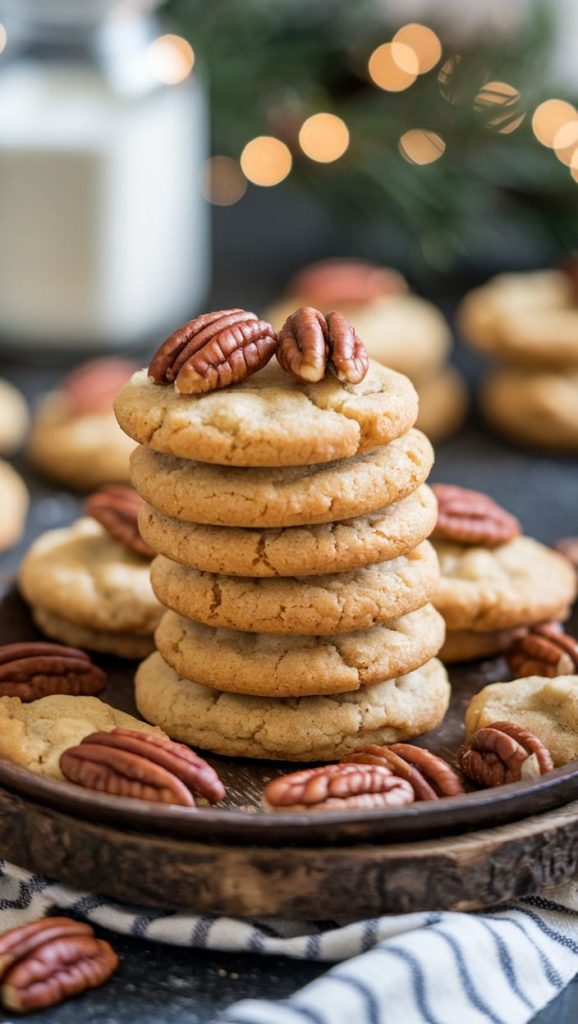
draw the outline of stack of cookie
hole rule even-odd
[[[484,384],[481,396],[482,407],[489,423],[514,441],[538,448],[578,451],[578,270],[576,264],[569,264],[566,269],[499,275],[485,285],[470,292],[463,301],[460,312],[461,326],[466,339],[478,348],[498,359],[500,363]]]
[[[276,361],[262,368],[277,343],[271,326],[241,310],[197,317],[165,342],[149,368],[134,375],[115,401],[119,424],[140,446],[132,456],[132,480],[146,504],[139,518],[142,536],[158,554],[151,571],[153,589],[167,610],[156,633],[158,651],[141,665],[136,676],[136,700],[143,717],[182,741],[223,754],[301,761],[337,758],[363,741],[384,743],[417,735],[436,727],[448,707],[449,687],[445,670],[435,656],[443,643],[444,623],[429,601],[438,583],[437,557],[427,539],[436,521],[436,502],[425,482],[434,457],[429,441],[413,427],[417,413],[416,393],[406,377],[372,362],[360,384],[341,380],[360,353],[354,347],[340,364],[337,349],[333,352],[335,372],[312,384],[291,378]],[[243,346],[249,336],[258,347],[248,353],[261,371],[250,378]],[[306,359],[307,339],[299,321],[297,354]],[[339,334],[344,325],[339,319],[331,324]],[[233,384],[210,391],[215,382]]]
[[[275,328],[280,329],[286,318],[296,307],[305,306],[338,310],[355,325],[370,356],[385,365],[409,376],[419,393],[419,414],[417,425],[436,443],[454,433],[462,423],[467,408],[467,391],[460,373],[448,361],[451,337],[447,322],[440,311],[429,302],[409,291],[407,283],[401,274],[388,267],[382,267],[365,260],[333,259],[307,265],[289,281],[285,293],[265,314]]]
[[[447,662],[466,661],[495,655],[508,649],[517,636],[526,632],[528,627],[549,620],[559,621],[567,618],[576,595],[576,578],[573,566],[566,557],[531,538],[522,535],[519,521],[485,494],[452,485],[436,484],[434,488],[439,505],[439,517],[434,533],[434,542],[440,562],[441,579],[434,603],[446,621],[448,635],[440,656]]]

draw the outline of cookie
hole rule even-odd
[[[15,469],[4,460],[0,460],[0,552],[16,544],[21,539],[24,529],[29,502],[27,489],[22,479]]]
[[[538,448],[573,451],[578,449],[578,369],[561,372],[536,372],[515,368],[501,368],[492,374],[483,386],[481,394],[481,406],[489,424],[516,442]]]
[[[138,447],[131,457],[131,478],[136,489],[147,502],[168,516],[189,522],[220,526],[256,528],[272,528],[319,524],[370,514],[405,498],[423,484],[433,464],[433,450],[428,439],[420,431],[412,430],[405,435],[387,445],[348,459],[322,465],[273,469],[244,469],[211,466],[160,454],[143,447]]]
[[[443,641],[445,629],[442,617],[429,604],[398,619],[361,632],[322,637],[246,633],[208,627],[188,620],[172,612],[167,612],[156,632],[157,646],[165,661],[180,675],[212,688],[234,693],[284,697],[353,691],[366,684],[395,677],[418,667],[436,655]]]
[[[445,642],[439,653],[440,660],[448,663],[472,661],[495,656],[507,650],[518,634],[517,630],[510,630],[479,632],[468,630],[447,630]]]
[[[364,303],[338,302],[320,303],[305,295],[289,298],[272,307],[265,315],[278,331],[289,315],[298,307],[311,305],[325,312],[331,309],[337,309],[353,324],[371,359],[402,373],[418,382],[436,373],[444,361],[449,350],[450,334],[447,322],[439,310],[430,303],[413,294],[393,294],[386,296],[378,296]]]
[[[238,577],[198,572],[159,555],[151,565],[151,583],[158,600],[167,607],[190,619],[212,626],[251,632],[325,635],[366,629],[419,608],[428,602],[435,590],[439,577],[437,559],[432,545],[425,541],[407,555],[349,572],[308,577],[258,578]]]
[[[487,686],[474,696],[466,711],[466,731],[469,736],[476,730],[497,721],[511,721],[529,730],[537,736],[548,749],[556,767],[578,758],[578,675],[549,678],[532,676],[505,683],[497,683]]]
[[[153,727],[91,696],[51,695],[29,703],[24,703],[14,697],[0,697],[0,756],[37,773],[60,779],[64,778],[59,767],[59,759],[64,750],[76,745],[86,736],[95,731],[109,731],[117,727],[126,728],[163,735],[162,730]]]
[[[433,492],[423,484],[416,492],[401,501],[369,515],[339,522],[314,526],[271,529],[248,529],[188,523],[169,517],[147,505],[139,513],[139,528],[142,536],[152,549],[172,560],[200,571],[238,576],[264,577],[324,574],[328,572],[343,572],[397,557],[413,549],[429,536],[436,523],[437,505]]]
[[[15,387],[4,379],[0,379],[0,454],[10,454],[19,447],[25,436],[28,426],[29,418],[28,409],[25,399]]]
[[[155,648],[153,634],[137,634],[97,630],[74,623],[41,607],[32,605],[31,611],[34,622],[43,633],[52,638],[68,645],[112,655],[130,660],[140,660],[148,656]]]
[[[197,396],[178,394],[172,386],[160,386],[152,382],[145,369],[136,373],[114,401],[119,425],[134,440],[159,452],[197,461],[234,466],[298,466],[333,461],[386,444],[411,428],[417,416],[417,396],[411,383],[403,376],[372,362],[363,381],[356,385],[342,384],[331,374],[317,384],[303,384],[287,375],[273,360],[258,373],[237,385]]]
[[[224,755],[297,761],[336,760],[361,743],[383,744],[410,738],[434,729],[444,716],[449,702],[450,687],[444,667],[435,659],[413,672],[388,681],[377,682],[358,691],[337,696],[313,696],[285,699],[222,693],[182,678],[155,653],[138,667],[135,684],[137,708],[147,720],[159,725],[175,739]]]
[[[447,366],[432,377],[417,384],[419,403],[419,411],[417,425],[433,442],[439,442],[457,432],[463,421],[468,407],[468,395],[465,382],[458,370],[451,366]]]
[[[440,540],[434,542],[439,557],[441,576],[434,603],[445,619],[448,630],[501,631],[557,618],[574,600],[576,593],[576,580],[573,568],[564,556],[528,537],[521,536],[491,549],[483,547],[462,545]]]
[[[499,275],[485,285],[470,292],[462,302],[458,316],[463,333],[470,342],[482,350],[525,367],[550,367],[563,369],[569,366],[578,367],[578,315],[572,283],[567,275],[557,270],[542,271]]]
[[[68,527],[47,532],[35,541],[24,558],[19,573],[20,590],[29,603],[61,618],[94,631],[102,630],[122,634],[151,635],[158,624],[163,610],[156,600],[150,586],[149,561],[132,553],[109,535],[105,529],[93,519],[85,517]]]
[[[59,392],[54,392],[45,397],[36,411],[27,451],[29,461],[42,474],[62,484],[81,491],[90,490],[105,483],[126,483],[129,478],[129,456],[135,445],[119,428],[112,409],[81,414],[73,410],[67,397]]]

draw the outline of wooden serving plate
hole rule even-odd
[[[9,860],[76,887],[92,889],[125,901],[215,914],[284,916],[293,918],[350,917],[431,909],[471,909],[529,893],[569,876],[578,866],[578,764],[566,765],[539,779],[396,810],[307,814],[269,813],[262,811],[261,794],[265,782],[296,765],[210,757],[229,791],[224,807],[191,809],[107,797],[70,784],[41,777],[0,759],[0,853]],[[450,759],[462,738],[464,708],[471,695],[488,682],[506,677],[504,664],[499,660],[452,672],[454,691],[451,709],[439,729],[423,739],[422,744]],[[7,589],[0,605],[0,643],[39,638],[25,606],[12,587]],[[135,715],[132,681],[134,667],[115,659],[99,658],[111,680],[101,699]]]

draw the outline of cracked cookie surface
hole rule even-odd
[[[383,561],[405,554],[426,539],[434,528],[437,517],[437,501],[429,487],[422,485],[416,492],[401,501],[369,515],[327,524],[271,529],[240,528],[188,523],[168,516],[147,504],[139,514],[139,531],[152,549],[168,558],[199,571],[238,576],[265,577],[324,574],[346,571]]]
[[[442,616],[429,604],[398,619],[360,632],[321,637],[247,633],[209,627],[184,618],[173,612],[166,612],[156,632],[157,646],[164,659],[181,677],[194,679],[197,683],[226,692],[281,697],[353,691],[366,684],[388,679],[415,669],[436,655],[443,641],[445,628]]]
[[[31,605],[41,608],[71,622],[91,629],[122,633],[153,634],[163,610],[154,596],[150,583],[150,563],[130,551],[112,538],[100,524],[85,516],[69,527],[48,531],[35,541],[23,559],[19,574],[19,584],[22,594]]]
[[[549,678],[532,676],[505,683],[489,684],[472,698],[466,712],[466,730],[468,735],[497,721],[510,721],[522,726],[536,735],[548,749],[556,767],[578,758],[578,675]]]
[[[143,717],[162,728],[173,738],[223,755],[301,761],[338,759],[360,743],[389,743],[414,737],[435,728],[444,716],[449,702],[450,687],[444,667],[435,658],[415,671],[388,681],[377,682],[358,691],[337,696],[311,696],[284,699],[222,693],[180,677],[156,652],[138,667],[135,684],[137,706]]]
[[[522,536],[491,549],[436,540],[434,545],[439,555],[441,578],[433,601],[445,620],[449,630],[498,631],[564,617],[576,594],[575,570],[565,557],[529,537]]]
[[[417,394],[407,377],[372,362],[364,380],[356,385],[342,384],[331,374],[317,384],[304,384],[288,376],[276,362],[271,362],[263,370],[237,385],[197,396],[178,394],[174,388],[154,384],[143,369],[134,375],[115,400],[115,410],[120,427],[134,440],[157,451],[203,462],[235,466],[295,466],[326,462],[351,456],[384,444],[400,436],[414,425],[418,411]]]
[[[196,571],[159,555],[151,565],[151,581],[154,592],[162,604],[184,616],[207,625],[253,632],[323,635],[366,629],[419,608],[429,601],[436,588],[439,576],[437,557],[430,543],[426,541],[406,555],[348,572],[326,575],[267,578],[236,577]]]
[[[412,429],[406,435],[372,451],[328,464],[271,469],[219,467],[160,454],[143,447],[137,448],[131,459],[131,475],[134,486],[147,502],[166,515],[188,522],[251,528],[272,528],[333,522],[375,512],[412,494],[426,479],[433,463],[433,449],[425,434]]]

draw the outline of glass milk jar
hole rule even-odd
[[[199,185],[207,138],[203,86],[188,42],[161,29],[152,12],[163,0],[0,0],[0,187],[0,335],[4,349],[44,348],[48,351],[121,348],[166,334],[196,310],[207,286],[208,246],[206,207]]]

